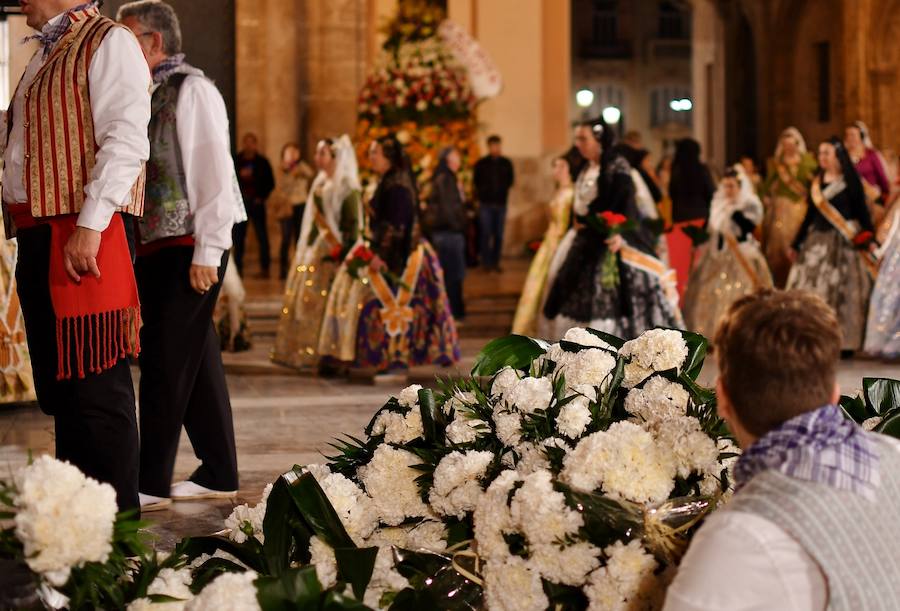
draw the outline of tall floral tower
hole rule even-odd
[[[363,172],[368,169],[367,150],[373,140],[392,133],[405,145],[420,185],[425,187],[435,167],[441,148],[453,145],[459,149],[463,158],[462,178],[467,185],[470,181],[470,169],[478,155],[476,109],[480,101],[498,94],[501,87],[500,75],[478,44],[460,27],[446,19],[445,9],[428,0],[413,0],[399,3],[397,14],[384,28],[385,44],[359,95],[357,135],[358,153]]]

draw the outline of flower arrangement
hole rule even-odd
[[[377,411],[361,438],[338,440],[327,463],[293,467],[267,487],[259,504],[236,506],[219,535],[183,540],[170,555],[154,555],[137,535],[139,524],[116,512],[112,488],[87,478],[72,466],[44,456],[16,474],[12,483],[0,483],[0,501],[10,509],[0,517],[13,524],[0,532],[0,558],[4,586],[15,572],[24,588],[0,592],[0,606],[178,611],[314,609],[344,610],[381,609],[659,609],[681,556],[700,520],[731,494],[731,470],[739,453],[715,411],[715,394],[695,382],[703,364],[707,341],[695,334],[656,328],[629,342],[592,330],[575,328],[554,345],[517,335],[492,341],[479,356],[471,378],[443,383],[438,392],[411,385]],[[866,378],[859,396],[841,398],[844,414],[871,430],[900,435],[900,381]]]
[[[596,215],[590,215],[585,219],[590,227],[606,241],[616,236],[633,230],[638,226],[635,222],[630,220],[624,215],[610,211],[603,211]],[[619,283],[618,254],[607,250],[601,269],[601,284],[604,289],[614,289]]]

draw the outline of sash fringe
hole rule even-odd
[[[119,310],[58,319],[56,325],[58,360],[57,380],[69,379],[75,376],[85,378],[87,373],[99,373],[114,366],[119,360],[128,356],[137,356],[140,351],[140,307],[128,307]]]

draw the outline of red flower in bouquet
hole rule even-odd
[[[853,243],[857,248],[862,249],[867,249],[874,239],[874,235],[872,231],[865,230],[858,233],[853,239]]]
[[[606,224],[610,229],[618,227],[627,223],[628,219],[627,217],[621,214],[610,211],[602,211],[599,215],[606,223]]]
[[[586,219],[586,224],[603,238],[605,242],[616,236],[631,231],[635,228],[635,223],[622,214],[610,211],[604,211],[594,215],[589,215]],[[602,264],[601,286],[606,289],[615,288],[619,283],[618,253],[615,253],[608,249]]]
[[[335,244],[337,245],[332,246],[329,252],[329,259],[333,261],[340,261],[342,258],[343,250],[343,246],[339,244]]]

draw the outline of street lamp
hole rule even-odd
[[[692,101],[688,98],[684,98],[680,99],[674,99],[670,101],[669,105],[672,110],[676,112],[686,112],[692,110]]]
[[[614,106],[606,106],[602,111],[602,116],[605,122],[609,125],[614,125],[618,124],[621,118],[621,110]]]
[[[593,104],[594,100],[594,93],[589,89],[584,88],[576,92],[576,102],[578,106],[584,109],[588,108]]]

